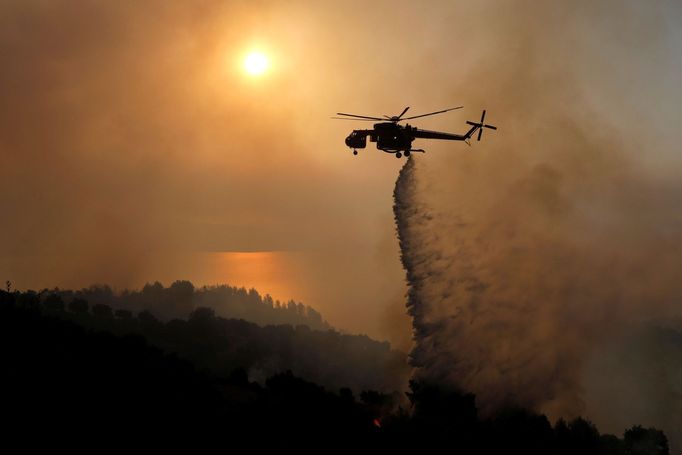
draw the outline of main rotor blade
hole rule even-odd
[[[466,125],[467,124],[474,126],[481,126],[479,125],[481,124],[470,121],[466,121]]]
[[[376,117],[363,116],[359,115],[350,114],[342,113],[337,113],[337,115],[340,115],[350,117],[361,118],[374,120],[378,120],[383,121],[384,119]]]
[[[480,123],[484,123],[485,116],[486,114],[486,110],[483,110],[481,119]]]
[[[374,119],[356,118],[338,117],[329,117],[332,119],[350,120],[353,121],[375,121]],[[383,119],[379,119],[377,120],[382,120],[383,122]]]
[[[433,115],[442,113],[454,110],[463,108],[463,106],[457,106],[459,107],[455,107],[439,111],[429,113],[415,116],[413,116],[401,119],[402,120],[406,120],[418,118]]]
[[[478,136],[477,140],[480,141],[481,139],[482,133],[482,129],[481,127],[478,131]]]
[[[497,127],[490,125],[484,125],[484,127],[495,130],[497,130]]]
[[[400,119],[401,119],[404,114],[411,108],[409,106],[407,107],[397,116],[399,120]]]

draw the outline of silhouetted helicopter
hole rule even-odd
[[[383,118],[341,113],[336,114],[345,117],[331,117],[335,119],[367,121],[379,121],[383,123],[375,123],[372,130],[353,130],[345,140],[346,145],[353,149],[353,154],[357,155],[357,149],[366,148],[366,142],[368,135],[371,142],[376,142],[377,149],[394,154],[397,158],[401,158],[403,154],[407,157],[413,152],[426,152],[422,149],[412,149],[412,143],[416,138],[461,141],[468,142],[477,130],[479,142],[484,128],[496,130],[496,127],[484,123],[486,111],[483,110],[480,122],[466,121],[471,127],[464,135],[419,129],[408,124],[402,126],[399,122],[438,114],[462,108],[464,106],[460,106],[434,112],[403,118],[409,107],[405,108],[400,115],[391,117],[384,115]]]

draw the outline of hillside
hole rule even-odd
[[[59,310],[55,301],[41,303],[34,294],[0,293],[0,355],[3,360],[0,393],[4,415],[13,417],[2,427],[6,442],[20,442],[25,449],[48,443],[52,449],[63,447],[74,449],[120,446],[187,447],[194,452],[247,445],[253,449],[282,449],[312,451],[367,449],[372,450],[433,451],[448,447],[467,453],[580,454],[668,454],[666,435],[657,430],[634,427],[625,432],[623,438],[600,434],[594,425],[582,419],[551,425],[546,417],[519,410],[510,410],[486,421],[478,417],[473,395],[447,391],[422,383],[410,382],[408,409],[399,407],[397,396],[366,390],[357,397],[349,388],[335,392],[285,371],[265,379],[264,385],[249,381],[243,369],[236,369],[227,377],[196,369],[191,363],[157,348],[138,335],[121,336],[95,329],[85,329],[73,321],[84,317],[82,301],[70,306],[75,312],[70,321],[49,315]],[[197,311],[186,324],[205,328],[216,322],[209,311]],[[102,318],[101,306],[91,314],[91,322]],[[162,324],[142,316],[139,324]]]
[[[190,361],[198,367],[215,375],[226,376],[238,368],[245,369],[250,379],[263,383],[268,376],[288,370],[301,377],[332,389],[348,387],[356,391],[370,389],[390,392],[405,389],[410,371],[405,354],[391,349],[389,343],[376,341],[364,335],[343,334],[329,327],[313,309],[302,305],[270,306],[267,298],[263,299],[254,291],[247,292],[227,286],[194,290],[188,282],[176,282],[168,288],[154,285],[145,287],[141,292],[114,295],[109,288],[98,287],[76,292],[64,291],[18,294],[17,299],[21,306],[40,308],[46,315],[73,321],[82,326],[119,335],[135,334],[144,336],[150,343]],[[256,320],[286,320],[299,322],[262,325],[243,320],[250,316]],[[214,308],[221,308],[222,314],[241,315],[242,319],[220,317]],[[179,315],[185,308],[188,312],[182,317],[168,319],[169,315]],[[165,320],[157,317],[154,309],[167,316]],[[213,308],[195,306],[199,303],[213,304]]]

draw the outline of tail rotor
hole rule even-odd
[[[489,128],[487,129],[497,130],[497,127],[492,125],[486,124],[484,123],[486,114],[486,110],[483,110],[480,122],[475,122],[469,121],[465,122],[470,125],[478,127],[478,135],[477,140],[480,141],[482,136],[483,130],[483,128]]]

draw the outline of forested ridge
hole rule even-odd
[[[23,440],[27,448],[44,437],[56,447],[92,444],[129,444],[141,440],[158,445],[190,444],[196,447],[223,445],[226,449],[242,443],[256,450],[264,448],[334,451],[356,449],[433,451],[446,449],[458,453],[603,454],[667,454],[667,440],[661,431],[636,426],[625,431],[622,438],[602,434],[584,418],[552,425],[545,416],[518,409],[509,409],[490,419],[479,418],[473,395],[415,382],[409,383],[409,392],[354,391],[347,387],[325,387],[291,372],[283,360],[282,370],[255,382],[245,368],[237,366],[240,358],[251,359],[274,347],[268,343],[285,343],[289,337],[301,337],[305,344],[329,338],[342,345],[345,335],[290,327],[260,327],[251,323],[220,318],[210,309],[195,308],[187,320],[160,321],[147,310],[135,315],[128,310],[115,311],[103,304],[89,305],[84,299],[74,298],[67,305],[58,294],[0,292],[0,341],[2,360],[2,409],[9,422],[3,428],[7,440],[33,435]],[[347,359],[331,356],[316,358],[317,362],[343,364]],[[235,363],[219,366],[223,354]],[[321,346],[332,350],[333,343]],[[237,345],[239,339],[250,341]],[[222,353],[214,358],[213,350]]]
[[[165,321],[175,318],[186,318],[195,308],[212,308],[218,316],[235,319],[242,319],[262,325],[288,324],[293,325],[306,325],[312,329],[323,330],[332,328],[314,308],[292,300],[285,302],[274,299],[269,295],[261,295],[257,290],[225,285],[204,286],[197,289],[191,282],[184,280],[177,280],[167,287],[159,282],[148,283],[139,290],[124,290],[116,292],[106,285],[95,285],[78,290],[45,289],[39,293],[44,296],[58,296],[66,303],[76,299],[86,300],[91,306],[99,304],[107,305],[116,310],[128,310],[135,313],[146,310],[151,312],[158,318]]]
[[[71,320],[84,327],[120,335],[137,334],[144,336],[150,343],[190,361],[198,368],[224,377],[237,368],[245,369],[250,379],[262,382],[271,375],[288,370],[301,377],[330,388],[349,387],[356,391],[374,389],[386,392],[404,388],[409,374],[405,354],[391,349],[389,343],[375,341],[365,335],[342,334],[323,322],[318,312],[301,304],[270,306],[270,300],[261,298],[257,292],[225,286],[194,290],[190,283],[177,281],[166,289],[159,284],[146,286],[139,292],[125,292],[117,296],[108,288],[100,286],[74,292],[62,291],[27,292],[18,295],[20,305],[41,308],[45,314],[58,318]],[[295,321],[288,323],[264,324],[262,321]],[[221,317],[219,311],[232,318]],[[206,303],[212,307],[197,306]],[[165,318],[156,317],[160,312]]]

